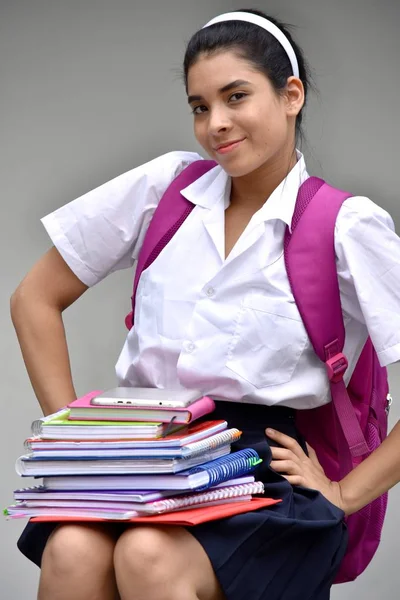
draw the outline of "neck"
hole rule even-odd
[[[232,178],[231,199],[231,205],[242,206],[257,211],[268,199],[273,192],[286,177],[295,165],[297,161],[296,153],[295,151],[290,154],[276,156],[270,161],[262,165],[257,169],[246,175],[239,177]]]

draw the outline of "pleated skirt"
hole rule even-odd
[[[227,600],[327,600],[330,596],[330,589],[346,550],[347,542],[347,533],[343,512],[331,503],[317,491],[289,484],[282,476],[270,468],[272,441],[266,437],[265,428],[271,427],[295,438],[306,452],[305,442],[295,427],[295,411],[284,407],[272,407],[219,401],[210,418],[227,420],[230,427],[236,427],[242,431],[242,438],[232,446],[233,451],[250,447],[255,449],[263,461],[254,473],[256,480],[265,482],[265,496],[282,499],[280,503],[261,510],[187,528],[203,547],[210,560]],[[52,523],[28,523],[17,543],[22,553],[39,566],[48,537],[58,524]]]

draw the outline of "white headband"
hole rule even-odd
[[[232,12],[230,13],[223,14],[214,18],[206,24],[203,28],[205,28],[214,24],[226,21],[234,21],[232,20],[245,21],[257,25],[263,28],[273,35],[280,43],[288,55],[292,67],[293,75],[299,78],[299,69],[297,59],[293,48],[285,34],[274,24],[265,18],[251,13],[241,12]]]

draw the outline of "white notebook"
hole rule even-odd
[[[111,490],[107,491],[90,490],[50,490],[42,486],[34,486],[26,488],[22,488],[14,491],[14,500],[41,500],[45,499],[52,500],[83,500],[138,502],[138,503],[151,502],[155,500],[160,500],[177,494],[177,490],[161,491],[138,491],[123,490],[115,491]],[[254,483],[254,476],[250,475],[225,481],[210,489],[210,490],[239,485]]]
[[[111,502],[89,501],[78,500],[72,501],[39,500],[23,501],[11,506],[6,509],[7,516],[15,517],[54,516],[79,516],[83,517],[98,516],[104,513],[104,518],[115,518],[126,519],[134,517],[159,514],[203,506],[203,507],[240,501],[250,500],[254,494],[263,494],[264,486],[262,482],[253,483],[221,488],[183,496],[179,496],[147,503]],[[109,517],[115,513],[116,517]]]
[[[16,466],[16,473],[21,476],[36,477],[70,475],[93,475],[98,474],[107,475],[130,474],[138,474],[142,473],[149,474],[176,473],[207,462],[211,461],[229,454],[231,447],[229,443],[221,447],[205,452],[201,455],[197,455],[193,458],[151,459],[118,458],[110,459],[70,459],[66,460],[48,459],[38,460],[25,455],[17,459]]]
[[[196,456],[201,455],[212,450],[235,442],[240,438],[241,432],[235,428],[231,428],[208,437],[204,439],[187,444],[183,446],[169,447],[160,447],[126,448],[120,443],[119,447],[113,448],[103,447],[92,449],[83,449],[77,445],[72,449],[47,449],[46,444],[42,442],[42,446],[37,450],[32,450],[26,455],[31,459],[37,459],[41,460],[46,458],[51,459],[63,460],[74,459],[72,460],[91,458],[95,459],[122,458],[156,459],[175,458],[192,458]]]

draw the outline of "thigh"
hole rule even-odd
[[[192,535],[189,531],[181,527],[169,526],[162,527],[156,526],[130,526],[120,537],[117,542],[114,555],[114,564],[118,587],[123,598],[130,596],[124,592],[130,588],[135,580],[135,589],[143,588],[143,597],[153,597],[161,598],[160,589],[166,598],[169,597],[168,586],[175,590],[185,590],[183,597],[188,598],[198,598],[202,600],[223,600],[224,596],[207,554],[199,542]]]

